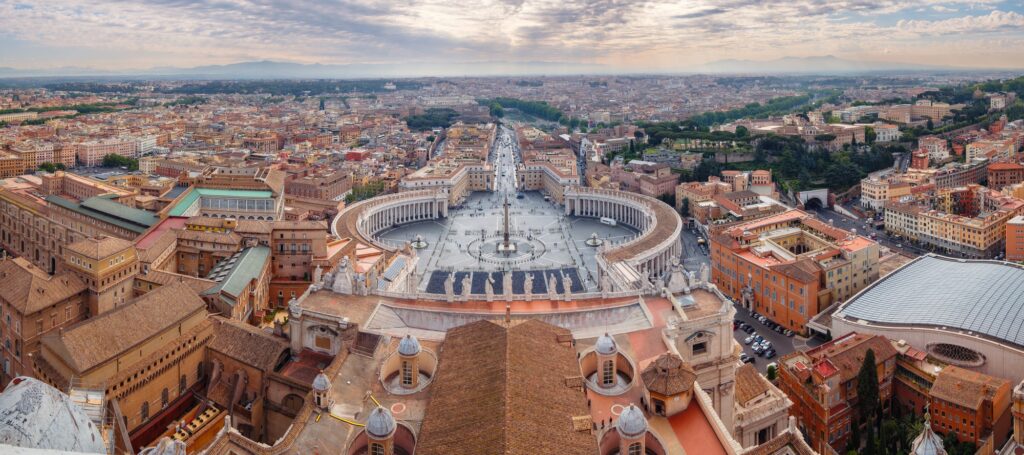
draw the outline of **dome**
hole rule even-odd
[[[407,335],[403,338],[402,338],[399,344],[398,349],[399,354],[405,356],[415,356],[419,354],[421,349],[420,345],[417,339],[411,335]]]
[[[157,445],[152,447],[147,448],[139,452],[139,455],[186,455],[186,444],[182,441],[176,440],[166,436],[164,436],[159,441]]]
[[[647,421],[642,410],[634,404],[631,404],[622,411],[616,424],[616,428],[622,438],[633,438],[638,437],[646,433],[647,429]]]
[[[330,381],[321,369],[319,374],[315,377],[312,384],[312,388],[316,391],[320,392],[324,392],[330,389],[331,385]]]
[[[942,438],[935,433],[931,427],[929,415],[926,412],[923,431],[916,437],[912,444],[911,455],[946,455],[947,453],[944,448]]]
[[[396,428],[396,422],[389,410],[379,406],[370,413],[366,423],[365,430],[370,436],[383,439],[392,435]]]
[[[615,341],[609,334],[605,333],[605,334],[598,338],[595,345],[595,349],[599,354],[606,355],[611,355],[617,353],[617,346]]]
[[[18,377],[12,380],[0,396],[0,444],[37,449],[46,449],[67,452],[107,453],[100,433],[83,409],[66,394],[34,378]]]

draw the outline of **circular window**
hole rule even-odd
[[[940,360],[953,365],[965,367],[977,367],[985,364],[985,356],[977,351],[958,345],[947,343],[936,343],[928,345],[927,349],[930,354]]]

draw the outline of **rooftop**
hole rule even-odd
[[[104,196],[91,197],[79,203],[57,196],[52,195],[45,198],[49,203],[66,209],[125,229],[140,234],[144,232],[159,221],[159,217],[151,212],[127,206],[114,201]]]
[[[1024,267],[1009,262],[953,259],[929,254],[910,262],[864,289],[840,308],[832,317],[893,326],[910,326],[943,327],[965,330],[1024,347],[1024,312],[1019,311],[1024,305]]]

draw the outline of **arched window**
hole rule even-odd
[[[373,455],[385,455],[385,450],[383,445],[378,443],[372,443],[370,446],[370,454]]]
[[[614,370],[614,363],[611,359],[604,362],[603,369],[602,380],[603,384],[608,385],[613,384],[614,380],[615,371]]]
[[[630,444],[628,447],[628,452],[627,450],[628,455],[643,455],[642,450],[641,444],[638,442],[637,442]]]
[[[204,363],[200,362],[197,365],[197,380],[202,378],[204,373],[203,369],[203,364]]]
[[[412,385],[413,381],[413,374],[412,369],[411,362],[407,361],[402,361],[402,384],[407,386]]]
[[[179,383],[179,395],[183,394],[185,391],[187,387],[187,376],[183,374],[180,378]]]
[[[169,392],[167,388],[164,388],[161,393],[161,408],[163,408],[167,406],[169,401]]]
[[[147,421],[149,417],[149,408],[148,401],[142,403],[140,413],[140,418],[141,422],[139,423],[143,423]]]

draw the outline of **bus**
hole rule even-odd
[[[600,220],[601,223],[606,225],[615,226],[617,225],[617,221],[615,219],[607,217],[601,217]]]

